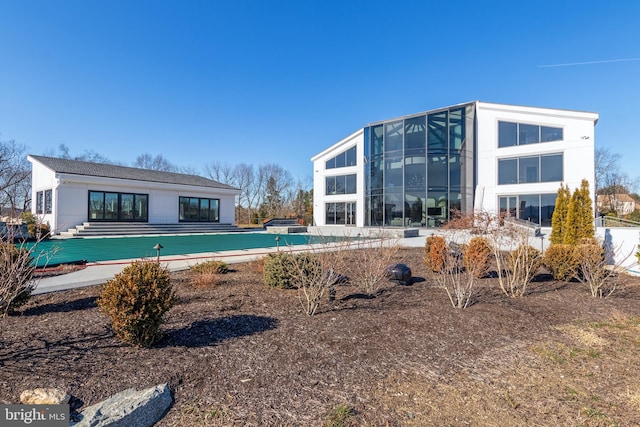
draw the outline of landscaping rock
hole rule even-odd
[[[385,271],[385,274],[388,279],[393,282],[402,285],[407,285],[411,283],[412,277],[412,273],[410,268],[406,264],[397,263],[388,266]]]
[[[49,405],[68,404],[70,399],[70,395],[63,391],[55,388],[38,388],[24,391],[20,394],[20,401],[22,404],[37,405],[42,404]]]
[[[77,421],[70,426],[79,427],[149,427],[155,424],[167,412],[173,400],[167,383],[140,391],[129,389],[115,395],[104,401],[86,408],[78,414]]]

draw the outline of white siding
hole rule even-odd
[[[42,219],[49,224],[52,230],[58,233],[69,229],[88,221],[88,194],[90,190],[101,191],[146,194],[149,196],[148,216],[148,223],[179,223],[178,201],[180,196],[219,199],[219,207],[220,223],[235,224],[235,196],[239,190],[213,188],[196,186],[150,182],[55,173],[35,160],[31,160],[32,164],[32,212],[36,214],[36,192],[52,188],[53,197],[52,214],[43,216]]]

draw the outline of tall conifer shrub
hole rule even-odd
[[[563,243],[573,245],[578,243],[585,238],[593,238],[595,234],[594,224],[593,223],[594,217],[593,213],[592,202],[589,191],[589,185],[587,180],[583,178],[580,189],[575,189],[568,207],[563,236]]]
[[[552,217],[552,231],[550,237],[551,244],[558,244],[563,243],[566,225],[566,222],[569,204],[571,196],[568,186],[561,185],[558,191],[554,211]]]

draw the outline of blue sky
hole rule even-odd
[[[312,177],[311,157],[369,122],[475,100],[491,102],[599,112],[600,119],[596,129],[596,144],[622,156],[622,169],[632,177],[638,176],[640,74],[640,1],[451,1],[243,1],[130,1],[0,0],[0,140],[14,140],[27,146],[32,154],[48,154],[64,143],[75,156],[88,149],[128,165],[141,153],[161,154],[175,165],[200,169],[211,161],[254,164],[277,163],[305,182]]]

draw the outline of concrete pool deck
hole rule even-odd
[[[40,294],[101,284],[105,283],[119,273],[126,267],[137,259],[129,259],[88,263],[85,268],[70,273],[39,279],[33,294]],[[273,247],[236,250],[191,254],[160,256],[160,263],[166,266],[171,271],[185,270],[196,264],[209,260],[220,260],[230,264],[251,261],[262,257],[278,250],[284,250],[298,252],[309,250],[314,245],[298,245],[291,248]],[[404,238],[398,239],[398,245],[408,247],[424,247],[427,235],[420,233],[419,237]]]

